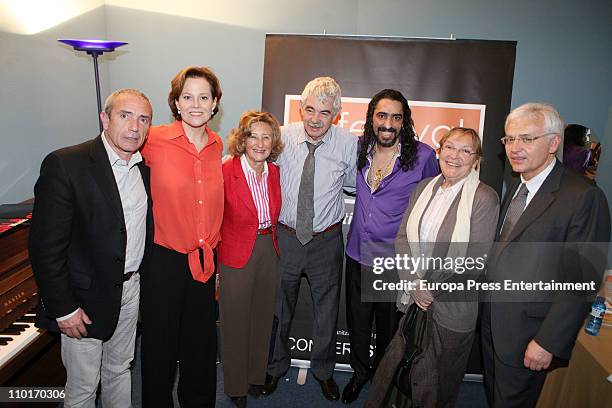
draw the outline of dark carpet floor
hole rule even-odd
[[[256,399],[248,397],[248,407],[291,408],[345,407],[341,402],[331,402],[326,400],[321,393],[320,387],[309,371],[304,385],[298,385],[297,380],[299,369],[291,368],[284,379],[280,381],[277,389],[273,395]],[[486,408],[487,404],[483,385],[479,382],[463,382],[456,407],[461,408]],[[133,402],[134,408],[141,408],[140,371],[139,345],[137,342],[137,357],[136,366],[133,373]],[[222,364],[218,364],[217,397],[216,408],[231,408],[235,406],[223,392],[223,383]],[[352,373],[346,372],[335,372],[334,378],[338,384],[341,392],[350,379]],[[350,407],[362,407],[365,401],[367,393],[367,384],[362,391],[359,399],[352,403]],[[179,407],[178,402],[175,398],[175,406]]]

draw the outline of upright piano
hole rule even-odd
[[[65,383],[66,377],[64,368],[61,362],[59,337],[55,334],[34,327],[35,312],[38,299],[37,289],[28,255],[28,242],[29,222],[28,217],[8,219],[0,217],[0,386],[39,387],[62,387]]]

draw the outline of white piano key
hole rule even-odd
[[[17,335],[2,335],[0,332],[0,336],[13,338],[13,340],[8,342],[8,344],[0,347],[0,371],[7,362],[34,341],[37,337],[41,335],[39,329],[35,327],[31,322],[26,330]]]

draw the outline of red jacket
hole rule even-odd
[[[234,268],[241,268],[246,265],[251,255],[257,235],[258,223],[257,211],[241,165],[240,156],[224,162],[222,166],[225,198],[223,221],[221,228],[221,242],[217,250],[218,261],[227,266]],[[272,223],[274,245],[277,253],[279,253],[276,228],[281,206],[280,176],[278,166],[268,162],[268,184],[269,206]]]

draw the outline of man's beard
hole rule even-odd
[[[376,134],[376,144],[382,147],[391,147],[396,144],[402,132],[402,129],[398,134],[397,129],[393,128],[386,128],[382,126],[378,128],[378,133],[383,132],[394,132],[394,138],[388,141],[384,140],[381,140]]]

